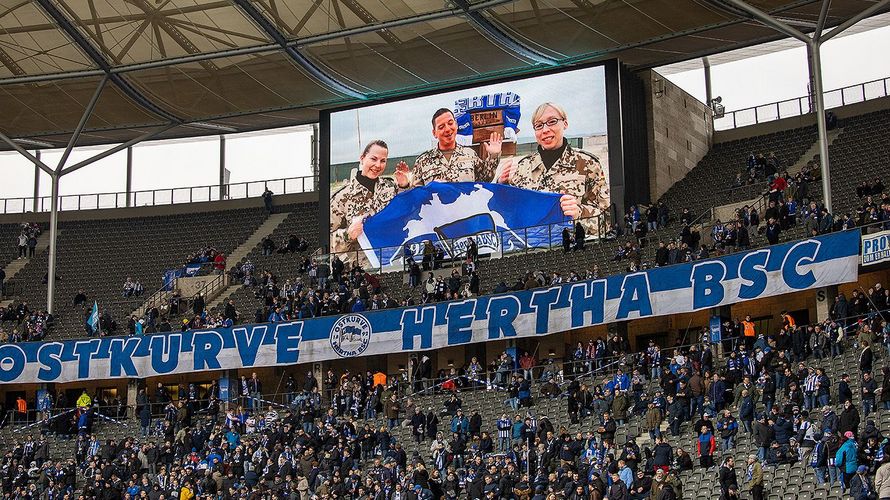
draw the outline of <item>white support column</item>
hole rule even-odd
[[[126,171],[126,180],[125,193],[126,199],[125,206],[128,208],[134,204],[134,200],[131,200],[132,194],[132,179],[133,157],[133,151],[132,146],[127,148]]]
[[[219,138],[220,149],[219,156],[219,200],[223,200],[226,199],[226,182],[225,178],[226,162],[226,140],[225,135],[220,135]]]
[[[311,161],[313,177],[313,190],[317,192],[319,191],[319,182],[320,176],[319,167],[320,169],[319,160],[319,152],[320,144],[319,139],[320,137],[319,132],[320,130],[318,122],[312,125],[313,132],[310,138],[311,144]]]
[[[39,203],[40,193],[39,195],[40,183],[40,176],[41,170],[39,166],[35,163],[34,172],[35,172],[34,177],[33,206],[32,211],[36,214],[40,208]],[[41,153],[38,149],[35,153],[36,160],[40,161]]]
[[[812,89],[819,140],[819,146],[824,205],[828,212],[832,212],[830,173],[829,144],[825,113],[824,96],[822,80],[820,49],[822,43],[814,40],[807,43],[808,65],[810,78],[813,83]]]
[[[816,322],[822,322],[829,319],[832,306],[834,305],[835,299],[838,293],[838,286],[834,285],[818,289],[816,295]]]
[[[126,414],[128,418],[138,418],[136,411],[137,398],[140,387],[139,380],[137,379],[128,379],[127,384],[126,407]]]
[[[59,185],[61,177],[59,172],[51,174],[51,201],[50,224],[50,238],[48,255],[47,284],[47,312],[51,314],[54,312],[54,304],[56,265],[58,222],[59,200]]]

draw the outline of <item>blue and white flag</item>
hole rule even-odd
[[[172,291],[175,287],[176,279],[182,276],[185,268],[179,268],[177,269],[170,269],[166,270],[163,277],[163,281],[164,285],[163,289],[167,291]]]
[[[504,92],[459,99],[455,101],[454,114],[457,122],[459,135],[473,137],[473,127],[471,111],[485,111],[502,110],[502,118],[505,129],[511,129],[518,134],[518,127],[521,115],[520,108],[520,95],[510,92]]]
[[[99,312],[97,302],[95,301],[91,312],[86,322],[86,326],[90,333],[94,335],[98,333],[100,328]]]
[[[404,248],[408,245],[413,256],[422,254],[424,239],[443,249],[447,258],[464,256],[470,236],[475,240],[480,254],[504,253],[531,248],[549,247],[561,243],[563,229],[572,227],[572,220],[563,214],[559,201],[561,194],[533,191],[506,185],[487,183],[440,183],[434,182],[399,194],[382,210],[365,221],[364,231],[359,240],[372,267],[401,268]]]

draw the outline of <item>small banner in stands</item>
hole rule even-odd
[[[871,265],[890,260],[890,229],[872,234],[863,234],[861,238],[862,257],[860,262],[864,266]]]
[[[7,344],[0,346],[0,383],[70,382],[90,379],[141,378],[170,374],[281,365],[432,349],[508,338],[541,336],[604,323],[696,311],[748,300],[857,281],[860,232],[856,229],[722,257],[595,280],[573,282],[545,288],[394,309],[273,324],[258,324],[219,329],[129,337],[110,337],[75,341]]]

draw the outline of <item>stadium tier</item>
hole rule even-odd
[[[250,236],[268,215],[260,208],[186,213],[180,215],[63,222],[60,226],[57,273],[55,324],[48,338],[85,337],[86,312],[97,302],[103,315],[107,312],[118,325],[115,334],[126,334],[128,318],[145,300],[162,287],[164,272],[169,269],[181,267],[197,252],[213,248],[227,255]],[[26,265],[7,285],[13,292],[13,304],[26,302],[31,309],[42,310],[46,309],[46,252],[42,252]],[[145,292],[140,295],[124,296],[124,285],[128,278],[141,283]],[[87,299],[75,305],[75,299],[81,289]],[[210,272],[209,265],[205,265],[204,272]]]
[[[838,136],[830,147],[832,196],[835,203],[836,214],[849,213],[853,216],[862,203],[857,194],[857,187],[866,181],[871,187],[876,179],[885,179],[890,173],[890,116],[890,111],[879,111],[848,118],[843,121],[843,133]]]
[[[272,244],[267,244],[265,240],[259,242],[242,261],[234,264],[233,269],[239,268],[249,261],[254,267],[254,272],[259,279],[267,271],[282,279],[282,286],[287,279],[295,279],[301,275],[299,268],[303,261],[320,247],[316,231],[319,206],[317,202],[293,207],[282,207],[282,211],[287,213],[286,218],[281,223],[267,238]],[[265,302],[257,299],[255,288],[248,286],[236,288],[228,297],[222,298],[220,310],[224,309],[225,302],[231,298],[243,321],[249,322],[254,320],[256,310],[264,308]],[[306,248],[301,250],[287,248],[287,244],[292,236],[305,239]],[[267,311],[263,317],[268,317]]]
[[[688,208],[696,217],[714,206],[752,199],[766,190],[765,176],[761,174],[756,177],[755,185],[748,187],[748,173],[745,161],[751,154],[767,157],[774,152],[780,161],[780,172],[796,164],[804,153],[817,141],[816,127],[804,127],[715,144],[704,158],[684,178],[677,182],[662,196],[661,200],[675,211],[683,207]],[[733,186],[739,173],[742,177],[741,186]]]

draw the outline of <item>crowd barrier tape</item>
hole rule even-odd
[[[130,337],[110,337],[60,342],[4,344],[0,348],[0,383],[72,382],[93,379],[138,378],[203,371],[272,366],[424,350],[511,338],[541,336],[599,324],[703,310],[744,301],[856,281],[858,277],[860,231],[856,229],[710,259],[593,280],[565,283],[552,287],[400,308],[286,322]]]

